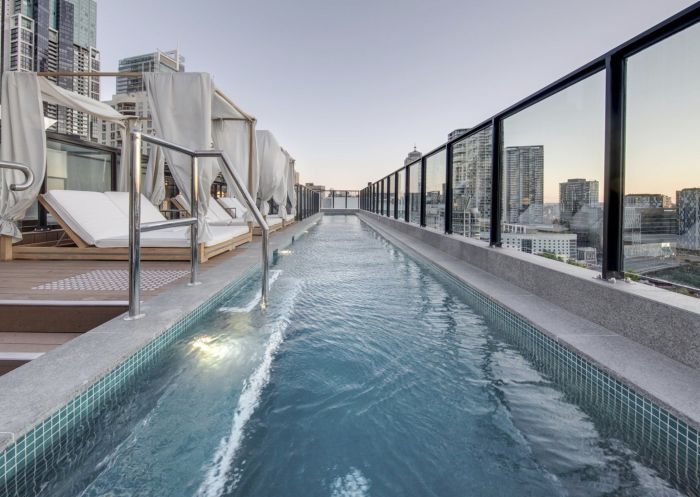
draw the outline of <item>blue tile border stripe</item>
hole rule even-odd
[[[514,345],[541,371],[547,375],[577,404],[612,430],[616,436],[624,440],[664,476],[670,479],[691,495],[700,497],[700,435],[698,430],[636,391],[633,386],[626,385],[573,350],[546,334],[525,318],[474,288],[414,250],[407,251],[399,246],[399,250],[462,289],[469,305],[488,320],[490,325],[494,327]],[[393,247],[398,245],[371,224],[366,224]]]

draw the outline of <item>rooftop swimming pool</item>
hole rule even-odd
[[[394,247],[354,216],[326,216],[279,256],[274,268],[270,305],[264,312],[259,309],[258,278],[250,278],[223,307],[205,317],[164,352],[155,365],[144,374],[70,446],[63,446],[43,479],[34,486],[34,495],[57,497],[188,496],[324,496],[654,496],[684,495],[647,465],[648,459],[616,436],[616,430],[578,403],[507,340],[507,336],[470,306],[460,285]]]

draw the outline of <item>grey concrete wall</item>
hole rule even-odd
[[[618,281],[614,283],[599,279],[597,272],[509,249],[490,247],[484,243],[457,235],[448,235],[397,220],[362,211],[358,216],[367,218],[424,242],[452,256],[551,302],[568,311],[622,335],[695,369],[700,369],[700,300],[639,283]]]

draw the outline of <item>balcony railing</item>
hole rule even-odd
[[[507,247],[595,269],[606,279],[630,277],[700,295],[700,158],[696,144],[700,131],[700,85],[700,2],[605,54],[445,143],[417,160],[370,184],[360,192],[360,208],[450,234],[457,234],[499,247]]]

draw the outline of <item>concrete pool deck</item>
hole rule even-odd
[[[251,243],[237,248],[235,256],[214,266],[200,265],[200,285],[191,287],[182,282],[143,302],[142,307],[145,317],[135,321],[126,321],[120,315],[0,378],[0,452],[73,399],[82,391],[139,351],[185,316],[189,315],[202,303],[212,298],[234,281],[244,276],[260,264],[261,237],[255,237]],[[270,255],[275,250],[285,248],[322,218],[322,214],[317,214],[270,235]]]
[[[482,293],[522,317],[551,338],[564,345],[623,383],[628,385],[694,427],[700,427],[700,371],[631,338],[562,307],[557,302],[508,281],[467,262],[472,250],[497,252],[500,265],[504,264],[503,258],[512,258],[515,264],[529,263],[536,267],[542,258],[545,270],[561,271],[565,277],[573,270],[584,271],[587,278],[592,278],[592,272],[528,254],[521,254],[503,249],[494,249],[460,237],[441,234],[399,221],[364,212],[357,216],[385,238],[410,254],[429,261],[458,280]],[[679,299],[689,316],[658,316],[659,321],[669,326],[683,326],[682,319],[696,319],[681,332],[696,333],[686,344],[686,352],[696,353],[699,334],[691,327],[700,327],[700,314],[692,314],[695,308],[700,309],[700,301],[636,283],[641,298],[660,297],[668,307],[667,314],[680,311],[672,304]],[[635,292],[624,283],[614,285],[598,280],[592,284],[601,285],[601,293],[616,292]],[[567,291],[555,285],[548,290],[566,295]],[[476,257],[486,260],[489,256],[477,253]],[[628,319],[622,311],[619,319]],[[523,278],[522,270],[518,275]]]

